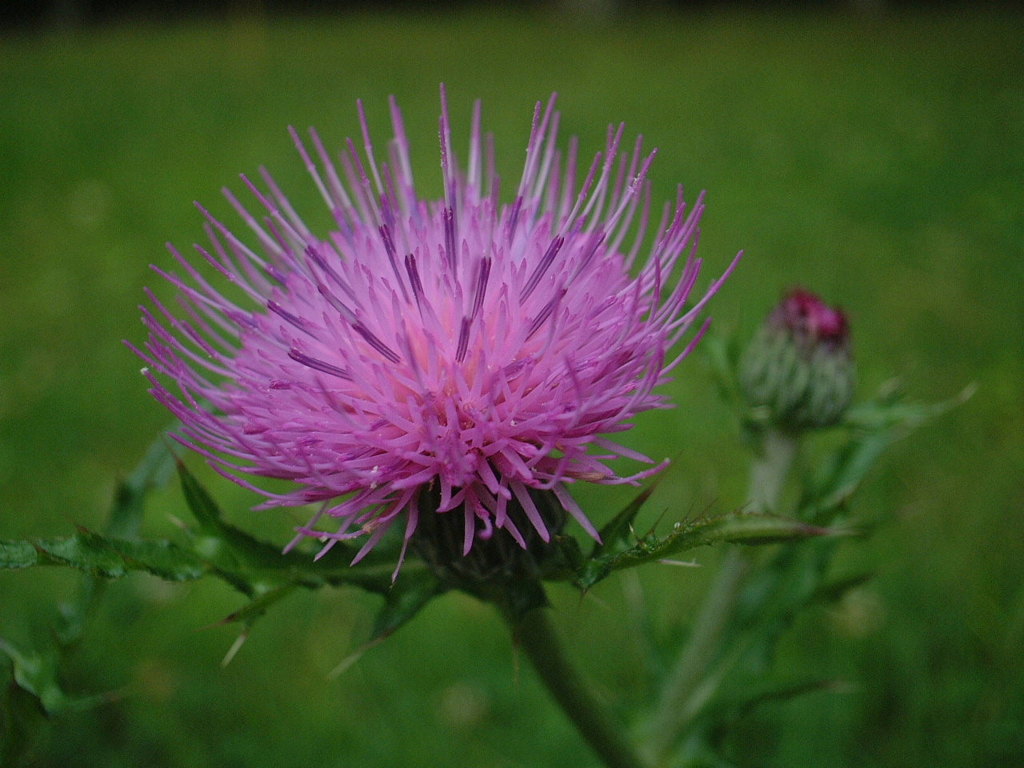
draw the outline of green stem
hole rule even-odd
[[[798,445],[794,437],[770,428],[764,433],[761,453],[752,464],[751,471],[749,495],[749,509],[754,512],[771,512],[775,510],[779,502],[784,484],[795,457]]]
[[[645,764],[626,739],[622,728],[595,698],[566,657],[558,636],[549,620],[546,608],[532,608],[519,615],[512,611],[504,610],[504,617],[509,624],[515,641],[529,659],[552,696],[608,768],[645,768]]]
[[[690,639],[669,674],[645,741],[645,752],[655,765],[663,765],[718,684],[707,675],[714,661],[721,653],[724,633],[732,618],[739,595],[753,566],[752,561],[742,549],[734,548],[726,556],[709,593],[698,613]],[[750,511],[765,512],[775,510],[786,479],[796,454],[797,444],[795,438],[773,430],[765,432],[761,453],[752,463],[749,496]]]

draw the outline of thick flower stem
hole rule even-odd
[[[645,764],[627,740],[623,729],[594,697],[574,668],[570,664],[549,618],[546,608],[532,608],[519,615],[509,610],[502,611],[510,626],[515,641],[529,659],[552,696],[608,768],[645,768]]]
[[[798,445],[797,440],[792,436],[774,429],[767,429],[763,435],[761,454],[755,458],[751,468],[749,496],[749,509],[754,512],[771,512],[776,510],[784,484],[795,457]]]
[[[698,614],[689,642],[670,673],[645,743],[645,750],[653,759],[654,765],[661,766],[683,733],[703,701],[700,684],[705,673],[720,649],[720,642],[751,564],[747,555],[736,548],[727,553],[710,591]]]
[[[664,765],[675,746],[684,735],[693,718],[714,692],[714,680],[708,679],[708,671],[721,652],[724,635],[753,562],[745,551],[735,548],[728,552],[697,616],[691,636],[669,675],[645,742],[645,752],[656,766]],[[749,496],[749,509],[758,512],[773,511],[777,505],[786,479],[796,454],[797,442],[792,436],[769,429],[763,436],[762,450],[752,463]]]

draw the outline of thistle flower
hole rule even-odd
[[[291,130],[299,153],[332,215],[335,230],[320,236],[306,226],[268,172],[261,171],[265,189],[242,177],[263,211],[254,214],[229,191],[224,193],[251,232],[252,247],[202,207],[211,247],[197,246],[196,264],[169,246],[184,275],[157,270],[177,289],[180,309],[172,311],[149,292],[152,308],[141,308],[149,336],[141,355],[153,395],[182,422],[177,440],[206,457],[217,471],[266,496],[260,507],[319,505],[291,545],[309,536],[325,543],[322,554],[338,541],[366,537],[357,561],[399,520],[408,545],[423,514],[461,517],[462,553],[503,529],[521,547],[537,537],[548,542],[552,527],[534,502],[537,491],[549,494],[595,538],[597,531],[566,489],[572,482],[634,483],[662,468],[662,463],[623,477],[606,463],[620,456],[653,465],[651,460],[603,436],[628,429],[636,413],[668,405],[655,389],[693,348],[706,326],[694,324],[735,264],[697,301],[689,302],[701,266],[695,252],[704,202],[667,204],[646,258],[638,258],[650,223],[650,162],[639,138],[631,150],[622,150],[623,126],[609,129],[606,146],[580,178],[575,139],[564,156],[556,145],[559,117],[552,100],[536,108],[521,179],[510,203],[500,204],[492,141],[481,132],[479,102],[475,106],[466,168],[459,167],[452,145],[446,96],[443,88],[440,137],[443,200],[423,201],[416,193],[403,119],[393,99],[390,104],[394,136],[380,160],[359,102],[364,154],[349,139],[336,164],[313,129],[308,143]],[[290,492],[261,491],[248,476],[293,480]]]
[[[851,402],[855,384],[855,369],[850,348],[848,320],[842,310],[827,305],[816,295],[799,287],[788,293],[771,313],[745,352],[740,367],[740,382],[747,402],[756,409],[764,411],[768,421],[784,429],[796,431],[830,426],[837,423]]]

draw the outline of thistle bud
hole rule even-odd
[[[743,355],[740,365],[740,385],[748,404],[772,426],[792,432],[834,425],[839,421],[851,401],[855,385],[855,368],[850,349],[847,317],[840,309],[827,306],[816,294],[797,288],[790,291],[772,312]]]

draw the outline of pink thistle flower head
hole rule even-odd
[[[360,102],[363,152],[350,139],[335,160],[312,129],[306,141],[292,130],[297,149],[334,220],[333,232],[313,233],[266,170],[260,185],[243,177],[259,213],[225,192],[250,233],[242,238],[204,209],[209,246],[195,246],[200,258],[190,260],[171,247],[182,274],[156,269],[177,288],[180,309],[171,310],[150,293],[151,306],[141,308],[150,336],[140,354],[154,394],[183,424],[175,439],[206,457],[217,470],[250,488],[249,476],[293,480],[292,491],[265,494],[263,507],[317,505],[313,519],[297,533],[326,543],[321,554],[338,541],[364,537],[360,559],[399,521],[408,544],[423,514],[458,516],[463,553],[502,530],[523,548],[529,539],[549,540],[552,526],[535,501],[537,492],[546,493],[594,537],[598,533],[566,489],[572,482],[634,483],[664,466],[621,477],[607,463],[618,456],[653,464],[649,459],[604,437],[627,429],[636,413],[668,405],[655,391],[700,339],[704,307],[736,263],[696,301],[690,301],[701,264],[694,254],[704,199],[666,205],[650,246],[643,248],[651,221],[648,173],[653,158],[639,141],[624,150],[622,126],[609,129],[606,146],[588,166],[579,164],[575,139],[563,154],[556,142],[559,119],[553,99],[536,109],[521,177],[510,202],[501,204],[492,143],[481,131],[480,104],[475,105],[466,163],[460,166],[452,146],[446,97],[442,88],[440,148],[444,198],[431,202],[417,196],[402,115],[391,100],[394,136],[382,155],[374,145]]]

